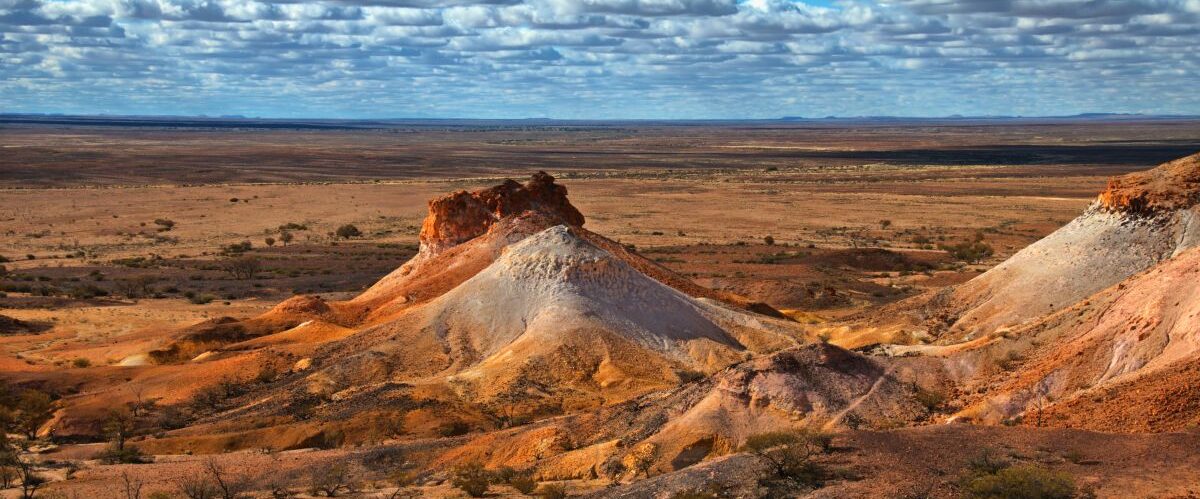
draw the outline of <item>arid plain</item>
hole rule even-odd
[[[449,470],[471,464],[523,473],[568,493],[618,497],[669,497],[687,491],[739,497],[782,493],[745,477],[769,472],[732,437],[670,432],[588,441],[557,442],[556,423],[612,434],[621,405],[633,400],[669,421],[693,410],[688,379],[703,375],[734,386],[738,365],[717,350],[670,366],[681,374],[662,386],[648,373],[615,383],[619,390],[575,388],[553,409],[515,398],[516,412],[505,412],[505,391],[478,407],[456,403],[442,385],[422,385],[430,373],[404,373],[404,409],[369,407],[351,389],[315,393],[308,364],[270,362],[273,347],[302,360],[351,352],[354,329],[369,338],[371,319],[328,320],[328,329],[303,331],[312,320],[214,346],[187,335],[191,326],[272,314],[294,294],[345,304],[412,258],[427,262],[429,200],[547,171],[586,220],[585,242],[597,233],[620,244],[619,258],[649,261],[706,288],[741,297],[717,302],[765,304],[772,322],[757,329],[804,341],[797,356],[838,357],[836,353],[807,351],[827,343],[863,353],[864,364],[889,353],[884,344],[910,349],[882,374],[903,394],[859,410],[882,380],[824,414],[834,449],[820,458],[831,471],[817,486],[787,493],[813,497],[958,497],[971,487],[965,477],[989,452],[1018,468],[1030,463],[1068,473],[1078,488],[1103,497],[1193,497],[1200,492],[1200,436],[1186,419],[1160,424],[1095,424],[1064,403],[1059,420],[1038,421],[980,407],[1021,379],[994,378],[921,363],[962,345],[882,326],[880,314],[973,279],[1086,212],[1112,178],[1200,152],[1200,121],[1123,119],[1043,121],[652,123],[418,123],[361,130],[301,130],[8,124],[0,129],[0,251],[5,260],[0,303],[0,376],[11,390],[36,389],[52,397],[51,416],[34,428],[46,492],[83,497],[128,497],[117,490],[134,480],[151,492],[177,495],[184,477],[215,467],[247,484],[244,492],[267,496],[280,490],[316,496],[314,463],[340,469],[357,494],[456,497]],[[108,463],[98,458],[112,443],[109,409],[132,408],[121,437],[154,459],[149,464]],[[303,376],[320,418],[263,412],[258,402],[284,393]],[[1031,355],[984,346],[960,362],[985,362],[1016,373]],[[263,386],[233,389],[201,411],[195,395],[229,380]],[[449,291],[435,300],[445,318],[465,314],[470,299],[452,307]],[[196,347],[190,363],[155,357],[153,352]],[[508,381],[510,373],[476,368],[458,375]],[[516,485],[495,482],[489,494],[521,497]],[[394,307],[425,303],[414,284]],[[737,336],[747,353],[776,340]],[[625,465],[619,473],[600,470],[614,456]],[[655,449],[645,464],[632,457],[637,449]],[[165,424],[171,406],[190,408]]]

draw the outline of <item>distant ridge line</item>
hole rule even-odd
[[[543,127],[684,126],[802,124],[931,124],[986,124],[1053,123],[1200,120],[1200,115],[1158,115],[1111,113],[1087,113],[1064,116],[969,116],[921,117],[885,116],[840,117],[831,116],[811,118],[796,116],[788,116],[772,119],[565,119],[539,118],[507,119],[429,118],[361,119],[283,118],[257,118],[238,116],[209,117],[203,116],[78,115],[26,113],[0,113],[0,125],[45,125],[152,128],[218,128],[325,130],[385,130],[438,127],[443,128],[506,127],[512,128]]]

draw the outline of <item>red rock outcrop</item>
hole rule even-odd
[[[582,226],[585,220],[582,214],[567,200],[567,188],[554,182],[555,178],[544,172],[538,171],[524,185],[510,179],[499,185],[473,192],[461,191],[436,198],[429,202],[429,213],[424,221],[419,239],[422,253],[437,253],[484,234],[499,219],[532,211],[547,217],[555,224]]]
[[[1102,207],[1109,210],[1141,214],[1152,214],[1188,208],[1200,203],[1200,153],[1162,164],[1154,169],[1129,174],[1111,179],[1106,188],[1099,196],[1098,201]]]

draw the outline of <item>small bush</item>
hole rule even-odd
[[[347,224],[341,226],[337,228],[335,234],[340,238],[344,239],[348,239],[361,236],[362,232],[353,224]]]
[[[985,448],[978,454],[967,462],[968,469],[975,475],[989,475],[998,473],[998,472],[1011,466],[1011,462],[993,450]]]
[[[311,483],[310,492],[313,496],[335,497],[342,493],[353,493],[356,489],[356,483],[348,467],[344,464],[340,463],[321,467],[313,470],[310,476]]]
[[[1003,469],[995,474],[982,475],[970,481],[966,487],[967,497],[978,499],[1070,499],[1076,496],[1076,487],[1070,476],[1062,472],[1056,472],[1032,465],[1023,465]]]
[[[122,448],[113,445],[108,447],[95,457],[105,464],[139,464],[147,462],[147,458],[140,450],[133,446],[127,445]]]
[[[529,495],[533,493],[537,487],[537,482],[528,474],[522,473],[514,476],[507,480],[507,483],[520,493],[527,495]]]
[[[188,296],[188,301],[193,304],[201,305],[211,303],[215,298],[215,296],[209,294],[205,294],[193,294],[190,296]],[[187,293],[184,294],[187,296]]]
[[[487,471],[481,464],[475,463],[468,463],[460,466],[454,469],[451,481],[451,485],[461,490],[472,497],[483,497],[487,492],[492,480],[492,474]]]
[[[994,254],[994,249],[989,245],[980,241],[976,241],[947,246],[943,244],[942,249],[956,259],[964,261],[972,264],[991,256]]]
[[[242,253],[250,251],[254,248],[250,241],[241,241],[243,242],[227,245],[222,248],[223,252],[228,253]]]
[[[832,434],[813,428],[807,428],[795,431],[781,431],[758,434],[749,437],[744,445],[743,450],[752,453],[763,461],[770,467],[775,479],[796,486],[808,488],[819,488],[831,475],[830,471],[813,459],[818,456],[829,453],[832,448]]]
[[[1069,461],[1074,464],[1081,464],[1087,461],[1084,455],[1081,451],[1073,449],[1063,453],[1063,457]]]
[[[181,408],[174,406],[168,406],[163,409],[155,422],[158,427],[165,430],[173,430],[183,428],[188,424],[188,416]]]
[[[720,496],[715,493],[699,489],[690,489],[676,492],[670,496],[670,499],[719,499]]]
[[[467,423],[460,421],[455,421],[442,426],[438,431],[440,436],[445,437],[461,436],[469,433],[471,428]]]
[[[90,360],[80,357],[82,358],[76,358],[72,361],[72,365],[77,368],[85,368],[90,366],[91,364]]]
[[[568,497],[565,486],[558,484],[544,484],[536,491],[536,495],[544,499],[563,499]]]
[[[109,291],[92,284],[84,284],[82,285],[74,286],[68,290],[68,294],[71,298],[78,299],[89,299],[101,296],[107,296]]]
[[[703,372],[690,370],[681,370],[676,373],[681,384],[685,384],[690,383],[704,379],[706,376]]]
[[[946,401],[946,397],[944,393],[924,389],[920,387],[915,387],[916,392],[915,395],[916,400],[925,407],[928,411],[934,411],[940,408]]]

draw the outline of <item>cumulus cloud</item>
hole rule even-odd
[[[738,118],[817,115],[1065,114],[1092,111],[1200,113],[1200,101],[1193,90],[1200,81],[1200,0],[275,0],[0,0],[0,101],[8,112],[235,114],[274,116],[390,117],[416,116],[610,118]]]

